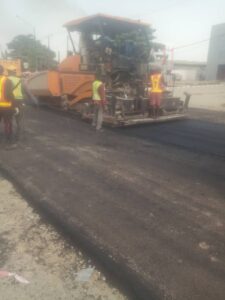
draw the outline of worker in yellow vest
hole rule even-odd
[[[12,142],[13,129],[12,124],[12,120],[14,112],[15,107],[14,106],[14,100],[13,89],[11,81],[4,75],[4,70],[3,66],[0,65],[0,120],[3,120],[4,126],[4,131],[5,137],[7,142]]]
[[[150,103],[152,108],[153,114],[153,118],[157,118],[159,115],[161,103],[162,95],[164,89],[165,83],[163,76],[159,67],[155,67],[150,77],[151,90],[150,97]]]
[[[94,107],[94,112],[92,126],[94,126],[95,127],[97,131],[102,130],[103,117],[104,109],[106,102],[105,86],[103,77],[99,74],[96,74],[96,78],[92,85],[92,96]]]
[[[19,76],[17,76],[16,68],[13,66],[9,66],[7,70],[8,72],[8,77],[11,81],[13,86],[13,91],[15,102],[16,111],[15,116],[16,123],[17,127],[16,132],[16,138],[18,139],[20,136],[23,129],[24,113],[25,104],[24,99],[24,92],[22,80]]]

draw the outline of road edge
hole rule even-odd
[[[58,230],[69,238],[76,247],[81,248],[81,250],[89,256],[102,268],[104,272],[108,273],[118,285],[120,289],[126,293],[130,300],[168,300],[172,298],[168,296],[159,287],[152,285],[128,266],[122,257],[112,258],[111,254],[97,245],[87,232],[80,225],[76,224],[67,218],[65,218],[60,214],[60,210],[50,204],[45,200],[41,200],[41,193],[35,186],[30,183],[24,185],[13,170],[4,166],[0,161],[0,173],[13,184],[16,189],[32,207],[38,211],[44,218],[48,218],[48,222],[52,224]]]

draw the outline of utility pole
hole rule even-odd
[[[40,39],[41,41],[44,40],[44,44],[47,48],[49,51],[49,52],[46,56],[44,60],[45,67],[48,68],[51,66],[50,63],[51,54],[50,56],[51,46],[51,38],[55,35],[53,34],[49,34],[45,36]]]
[[[43,38],[47,38],[47,46],[50,51],[51,46],[50,48],[50,45],[51,37],[55,34],[49,34]]]
[[[35,45],[34,43],[34,50],[35,64],[35,71],[39,70],[38,69],[38,64],[37,51],[37,47],[36,42],[37,44],[36,35],[36,31],[35,27],[33,27],[33,31],[34,41]]]
[[[51,50],[50,45],[50,40],[53,35],[54,34],[50,34],[48,35],[47,36],[47,45],[49,52]],[[47,66],[49,69],[50,65],[50,56],[48,53],[47,60]]]
[[[50,50],[50,35],[48,35],[48,50]]]
[[[66,53],[68,54],[66,54],[68,57],[69,49],[69,36],[67,34],[67,52]]]

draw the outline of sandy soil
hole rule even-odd
[[[89,300],[93,299],[98,300],[122,300],[127,299],[114,288],[109,285],[104,277],[82,253],[75,249],[62,239],[60,235],[49,225],[46,225],[19,194],[15,190],[9,182],[0,177],[0,215],[1,219],[0,234],[0,270],[4,270],[16,273],[28,280],[30,284],[22,284],[15,281],[15,279],[10,277],[0,278],[0,299],[9,300],[29,300],[38,299],[49,300],[70,299]],[[76,275],[79,271],[90,267],[95,268],[91,277],[87,282],[79,282]]]

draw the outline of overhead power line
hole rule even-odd
[[[178,47],[174,47],[173,50],[177,50],[186,48],[197,45],[203,43],[214,40],[214,39],[219,38],[225,37],[225,33],[223,34],[217,35],[209,38],[207,39],[202,40],[188,44],[179,46]]]

